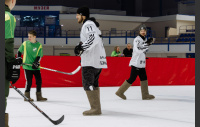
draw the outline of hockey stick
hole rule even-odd
[[[60,73],[69,75],[73,75],[77,73],[81,68],[81,66],[78,66],[77,69],[72,72],[69,73],[56,70],[44,67],[39,66],[40,69],[43,69],[51,71]],[[31,66],[33,65],[24,63],[21,65],[26,65]]]
[[[64,115],[59,119],[55,121],[50,118],[40,109],[39,108],[38,106],[37,106],[26,97],[23,93],[10,83],[10,86],[13,88],[22,96],[32,105],[42,114],[48,119],[55,125],[57,125],[61,123],[64,119]]]

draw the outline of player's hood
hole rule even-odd
[[[83,21],[83,25],[87,20],[93,21],[98,28],[100,25],[96,20],[94,17],[89,17],[91,18],[87,18]]]
[[[143,36],[139,34],[140,37],[144,40],[145,40],[145,36]]]

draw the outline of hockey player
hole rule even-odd
[[[125,100],[126,100],[126,95],[125,97],[124,93],[132,84],[136,79],[138,75],[139,75],[141,87],[142,97],[143,100],[148,100],[156,98],[154,96],[149,94],[148,89],[148,83],[145,66],[146,66],[146,55],[145,55],[148,48],[153,42],[153,38],[149,38],[147,41],[146,35],[147,29],[145,25],[141,25],[139,28],[139,36],[138,36],[134,39],[133,46],[134,47],[133,50],[132,58],[129,64],[130,67],[131,65],[131,72],[130,77],[129,79],[124,81],[124,83],[123,83],[115,94],[121,98]]]
[[[43,56],[42,44],[37,41],[36,38],[36,31],[33,30],[28,32],[28,40],[23,42],[23,43],[18,50],[18,57],[21,57],[22,52],[24,52],[23,59],[23,63],[29,64],[33,64],[31,65],[33,66],[23,65],[23,68],[25,72],[26,83],[25,94],[26,97],[29,98],[30,101],[34,101],[30,96],[30,91],[32,84],[32,79],[34,74],[36,80],[37,90],[36,95],[37,101],[46,101],[47,99],[48,98],[44,98],[43,99],[41,90],[42,80],[40,70],[39,65],[40,67],[40,61]],[[23,100],[26,101],[26,99]]]
[[[10,12],[14,7],[16,3],[16,0],[5,0],[5,112],[6,112],[7,102],[7,98],[9,94],[9,90],[10,82],[11,81],[13,85],[19,78],[20,74],[20,64],[22,63],[22,59],[20,58],[15,58],[14,55],[14,32],[16,24],[16,20],[15,18]],[[9,127],[8,122],[8,118],[9,118],[8,114],[9,113],[5,113],[5,127]]]
[[[99,27],[99,23],[97,22],[95,18],[90,18],[89,8],[87,7],[82,7],[77,10],[77,13],[76,17],[78,21],[79,24],[83,24],[80,34],[80,41],[81,41],[75,48],[75,54],[77,55],[81,55],[82,76],[82,81],[84,89],[86,92],[91,108],[90,110],[86,111],[83,112],[83,115],[99,115],[101,114],[100,93],[99,85],[98,81],[102,68],[107,68],[106,53],[103,45],[103,41],[101,37],[101,32],[98,27]]]

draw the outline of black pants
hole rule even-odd
[[[147,80],[146,69],[144,68],[139,68],[132,66],[131,67],[131,71],[130,78],[126,81],[131,84],[136,80],[136,79],[139,74],[140,81],[144,81]]]
[[[98,80],[102,69],[98,69],[93,67],[82,67],[82,81],[84,89],[84,90],[88,90],[92,91],[90,90],[95,90],[97,86],[98,87],[99,87],[99,83]]]
[[[35,77],[37,88],[37,92],[41,92],[41,86],[42,82],[40,70],[26,70],[25,68],[25,72],[26,84],[25,92],[30,92],[30,91],[32,84],[33,74]]]

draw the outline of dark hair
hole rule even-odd
[[[90,12],[88,7],[81,7],[77,9],[77,14],[79,14],[83,16],[87,16],[85,17],[88,18],[90,17]]]
[[[32,34],[33,36],[37,36],[37,34],[35,30],[32,30],[28,32],[28,34]]]

